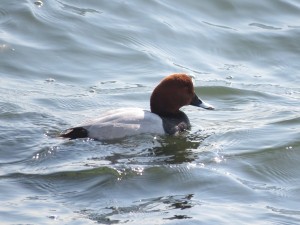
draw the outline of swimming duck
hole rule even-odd
[[[69,129],[60,134],[60,137],[72,139],[81,138],[87,138],[87,137],[99,140],[107,140],[140,134],[149,133],[160,135],[166,134],[173,135],[181,132],[190,128],[190,123],[186,114],[179,109],[183,106],[190,105],[210,110],[215,109],[211,105],[204,102],[195,94],[193,83],[191,77],[185,74],[172,74],[163,79],[153,91],[150,100],[150,104],[151,112],[149,111],[138,108],[126,108],[111,110],[103,114],[99,118],[90,120],[78,126]]]

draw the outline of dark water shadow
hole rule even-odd
[[[193,134],[187,134],[189,135],[175,136],[169,136],[161,140],[161,143],[160,141],[161,146],[155,147],[149,150],[152,154],[159,157],[164,156],[166,157],[164,161],[165,163],[172,164],[180,164],[188,162],[192,162],[199,158],[199,154],[198,156],[199,153],[192,150],[198,149],[201,144],[209,135],[197,136],[199,135]]]
[[[158,218],[165,220],[174,220],[191,219],[193,218],[187,214],[184,210],[192,208],[197,205],[201,205],[201,203],[193,199],[194,195],[193,194],[189,194],[185,195],[174,195],[152,198],[147,199],[143,199],[139,201],[134,202],[129,206],[120,207],[112,206],[108,206],[103,209],[99,209],[98,212],[94,210],[87,209],[76,212],[98,223],[103,224],[112,224],[129,223],[133,221],[136,216],[141,215],[140,219],[141,218],[147,219],[147,217],[151,217],[154,215]],[[129,215],[136,215],[132,219]]]
[[[106,147],[110,148],[113,144],[116,147],[114,152],[113,150],[111,154],[104,157],[105,160],[109,161],[110,165],[118,165],[122,164],[133,165],[131,164],[149,166],[171,164],[180,164],[194,161],[198,158],[199,152],[193,150],[198,149],[201,144],[210,134],[201,133],[193,134],[187,132],[178,136],[164,136],[152,138],[148,136],[139,138],[133,137],[126,138],[117,142],[105,142]]]

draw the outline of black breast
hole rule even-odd
[[[178,112],[180,113],[173,114],[166,116],[161,116],[163,123],[163,127],[166,133],[172,135],[179,132],[182,132],[190,128],[191,127],[190,122],[187,116],[184,112],[180,111]]]

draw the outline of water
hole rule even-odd
[[[300,108],[299,67],[300,4],[298,0],[238,1],[224,0],[202,1],[191,0],[183,1],[82,1],[78,0],[20,1],[2,0],[0,4],[0,191],[0,224],[224,224],[300,224],[300,170],[299,166],[300,158]],[[195,76],[197,94],[216,107],[216,111],[206,111],[191,107],[184,108],[192,123],[192,130],[178,137],[157,137],[146,135],[107,142],[88,140],[61,140],[56,137],[61,131],[86,119],[95,117],[108,110],[123,107],[133,107],[149,108],[149,97],[154,86],[165,76],[175,72],[184,72]]]

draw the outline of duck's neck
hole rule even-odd
[[[160,116],[161,117],[166,117],[166,118],[168,117],[173,118],[180,117],[182,113],[184,114],[183,112],[179,110],[176,112],[159,111],[157,111],[151,110],[151,112],[156,114]]]
[[[158,115],[161,117],[163,124],[163,125],[165,132],[171,135],[182,132],[191,128],[190,122],[186,114],[183,112],[179,110],[178,113],[170,113],[163,115]]]

